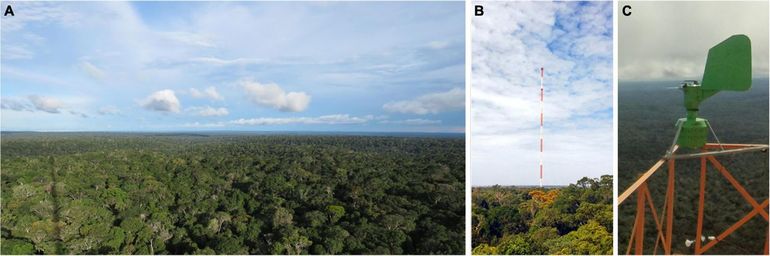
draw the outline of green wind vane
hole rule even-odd
[[[724,90],[729,91],[747,91],[751,86],[751,46],[750,39],[744,35],[733,35],[709,50],[704,73],[701,84],[694,80],[684,81],[681,87],[684,93],[684,104],[687,111],[687,117],[679,119],[677,123],[678,128],[675,143],[687,148],[700,148],[706,144],[709,126],[708,120],[697,117],[700,103],[719,92]]]

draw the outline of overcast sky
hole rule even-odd
[[[690,79],[701,80],[708,49],[735,34],[745,34],[751,39],[752,47],[753,77],[768,77],[768,9],[768,1],[742,2],[620,2],[619,8],[627,4],[632,6],[632,15],[627,17],[620,14],[618,28],[619,80],[679,80]]]
[[[476,186],[495,185],[537,185],[539,177],[539,67],[545,67],[545,130],[544,185],[564,185],[575,182],[585,176],[595,178],[612,171],[612,2],[484,2],[485,16],[472,18],[472,28],[471,135],[471,162],[472,184]]]
[[[174,2],[64,2],[54,3],[18,2],[13,5],[16,16],[2,18],[2,130],[115,130],[119,131],[200,130],[389,131],[465,132],[465,66],[464,2],[407,3],[401,2],[378,3]]]

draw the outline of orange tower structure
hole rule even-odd
[[[675,193],[675,166],[676,160],[685,159],[700,159],[700,182],[697,221],[694,254],[703,254],[754,217],[759,216],[768,222],[768,198],[759,203],[751,195],[717,158],[717,156],[742,153],[759,152],[767,152],[769,145],[747,144],[728,144],[708,143],[702,147],[702,152],[689,154],[676,154],[679,145],[674,146],[668,155],[658,161],[618,197],[618,207],[634,194],[636,197],[636,215],[625,254],[630,254],[633,247],[634,254],[657,254],[660,244],[664,254],[671,254]],[[753,210],[747,213],[738,221],[725,230],[714,239],[703,245],[702,238],[706,184],[706,175],[708,164],[712,165],[741,195],[746,202],[752,206]],[[664,163],[668,166],[668,180],[662,214],[658,216],[656,208],[654,204],[647,184],[650,177],[660,170]],[[644,234],[647,206],[652,215],[657,233],[655,245],[652,253],[643,251]],[[764,254],[768,256],[768,241],[770,237],[766,236],[764,240]]]

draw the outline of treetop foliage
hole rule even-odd
[[[613,180],[611,175],[605,175],[597,179],[583,178],[564,188],[524,188],[495,186],[472,189],[472,230],[473,254],[506,254],[511,255],[546,254],[612,254],[613,247],[612,236],[613,215],[612,200]]]
[[[226,135],[216,136],[165,136],[149,134],[61,134],[38,133],[30,135],[2,134],[2,254],[403,254],[461,254],[464,250],[464,190],[465,144],[462,138],[273,135],[265,136]]]

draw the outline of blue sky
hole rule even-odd
[[[201,130],[381,131],[464,132],[464,6],[463,2],[443,3],[337,3],[175,2],[101,3],[95,2],[33,3],[19,2],[14,5],[16,17],[2,19],[2,130],[127,131]]]
[[[613,145],[612,114],[612,2],[485,2],[485,15],[481,18],[472,18],[472,43],[471,132],[471,181],[474,186],[503,185],[537,185],[539,177],[539,120],[540,110],[539,93],[540,89],[539,68],[545,68],[544,135],[544,185],[568,185],[583,177],[595,178],[605,174],[612,174]]]

